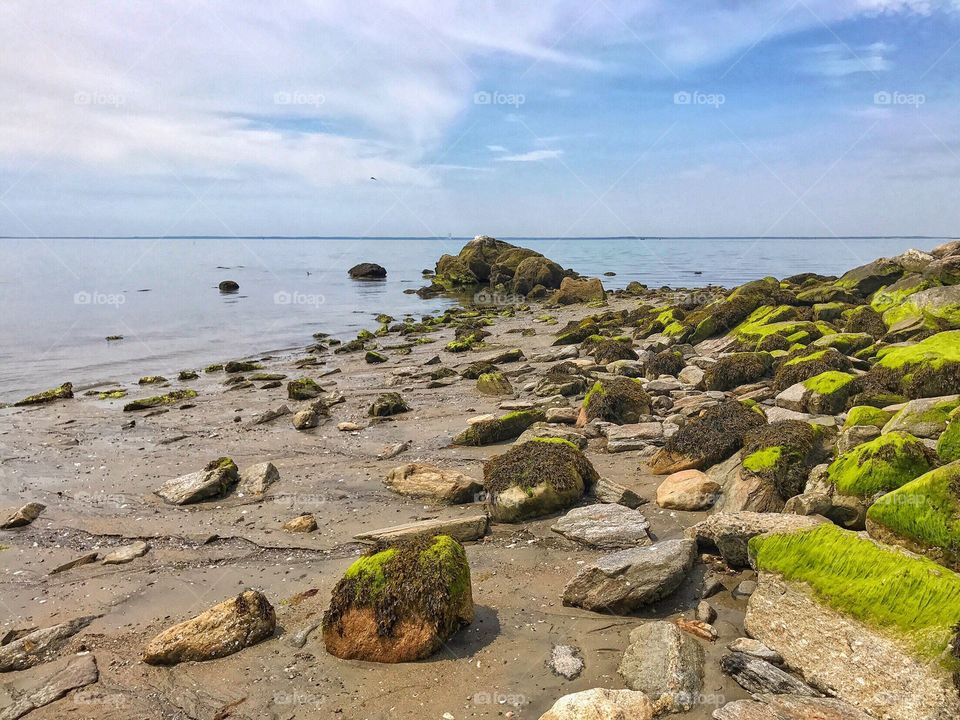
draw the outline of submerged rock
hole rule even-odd
[[[675,623],[661,621],[647,622],[632,630],[629,637],[630,642],[617,669],[629,689],[645,693],[654,703],[655,712],[679,713],[690,710],[695,704],[703,686],[704,650],[698,642],[680,630]]]
[[[585,491],[599,478],[589,460],[572,444],[566,441],[551,439],[534,439],[529,442],[514,446],[504,454],[492,458],[484,464],[484,485],[491,517],[502,522],[513,522],[549,514],[570,506],[583,497]]]
[[[227,494],[239,480],[238,468],[229,457],[222,457],[210,462],[203,470],[169,480],[154,492],[168,504],[183,505],[221,497]]]
[[[323,616],[323,637],[327,651],[336,657],[386,663],[409,662],[430,656],[461,627],[473,621],[474,613],[469,565],[462,545],[451,537],[440,535],[375,548],[352,564],[333,590],[330,606]]]
[[[276,628],[276,618],[274,609],[263,593],[248,589],[235,597],[218,604],[194,618],[171,627],[157,635],[145,647],[142,657],[144,662],[154,665],[174,665],[186,661],[207,661],[227,656],[272,636]]]
[[[348,270],[348,274],[351,278],[358,279],[381,279],[386,277],[387,273],[386,269],[382,266],[378,264],[369,262],[363,262],[352,267]]]
[[[628,613],[666,597],[678,588],[692,567],[696,556],[696,544],[692,539],[661,541],[650,546],[619,551],[584,566],[563,590],[563,604],[600,612]]]

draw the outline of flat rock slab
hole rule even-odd
[[[600,612],[628,613],[638,608],[655,602],[671,594],[682,582],[692,567],[696,556],[696,541],[686,539],[661,541],[648,547],[634,548],[613,553],[585,566],[565,587],[563,593],[563,604]]]
[[[751,700],[739,700],[727,704],[713,712],[713,720],[873,720],[875,719],[846,702],[833,698],[817,698],[783,695],[759,694]]]
[[[578,449],[583,450],[587,449],[588,442],[587,437],[564,426],[551,425],[544,423],[536,423],[521,434],[513,444],[517,445],[543,438],[554,439],[562,439],[575,445]]]
[[[722,657],[720,661],[721,669],[749,693],[760,693],[767,692],[779,695],[786,694],[813,697],[823,696],[805,683],[767,661],[744,653],[733,652]]]
[[[35,710],[58,700],[74,690],[97,682],[99,675],[95,657],[89,653],[73,657],[60,669],[35,680],[31,679],[27,681],[27,686],[18,688],[16,700],[0,709],[0,720],[16,720]]]
[[[645,449],[652,444],[662,444],[665,438],[663,424],[659,422],[645,422],[641,423],[622,425],[611,425],[606,429],[607,441],[607,451],[613,453]]]
[[[701,645],[691,637],[685,634],[673,623],[662,621],[652,621],[635,628],[630,634],[630,643],[623,655],[618,671],[628,688],[643,692],[651,698],[657,712],[684,712],[691,709],[702,689],[705,654]]]
[[[649,501],[623,485],[607,478],[602,478],[590,487],[589,494],[601,503],[616,503],[631,508],[635,508]]]
[[[356,540],[373,541],[381,541],[405,539],[415,537],[439,535],[447,535],[462,542],[477,540],[485,535],[488,527],[488,517],[484,513],[460,518],[434,519],[404,524],[361,533],[354,536]]]
[[[427,499],[437,503],[450,504],[462,504],[476,501],[478,493],[482,492],[482,483],[456,470],[445,469],[422,463],[409,463],[392,469],[384,480],[384,484],[390,489],[398,494]]]
[[[649,523],[642,513],[618,504],[597,504],[572,509],[551,527],[553,531],[571,540],[591,547],[608,550],[616,550],[651,545],[652,541],[649,535]]]
[[[747,544],[752,537],[769,532],[790,532],[795,530],[808,529],[829,521],[818,515],[806,516],[750,512],[740,512],[716,514],[687,529],[685,534],[708,548],[716,547],[727,564],[732,568],[743,568],[749,565]]]
[[[50,571],[50,575],[58,574],[78,567],[96,562],[98,558],[98,552],[91,552],[67,562],[57,567]]]
[[[107,554],[101,562],[106,565],[127,563],[146,554],[152,548],[146,541],[137,541],[126,546],[117,549]]]
[[[204,500],[223,496],[236,481],[238,476],[228,477],[220,468],[210,470],[202,470],[182,476],[168,480],[154,493],[169,504],[180,505],[195,503]]]
[[[94,620],[94,616],[85,616],[45,628],[36,629],[26,633],[0,647],[0,672],[8,672],[18,670],[24,670],[49,660],[68,638],[76,634]]]

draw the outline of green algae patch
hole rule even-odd
[[[306,400],[318,397],[323,391],[322,387],[315,381],[311,378],[305,377],[289,381],[287,385],[288,398],[292,400]]]
[[[960,411],[955,410],[951,415],[946,430],[940,435],[937,445],[937,454],[944,462],[952,462],[960,459]]]
[[[828,371],[817,375],[804,381],[803,384],[807,389],[822,395],[831,395],[845,388],[856,379],[854,375],[840,371]]]
[[[760,535],[749,540],[749,552],[757,570],[779,574],[788,581],[806,583],[819,600],[835,610],[849,615],[881,634],[894,636],[925,661],[939,661],[950,670],[960,669],[960,660],[947,652],[960,621],[960,576],[941,567],[927,558],[909,556],[898,550],[884,548],[852,532],[843,530],[831,524],[825,524],[813,529],[793,533]]]
[[[58,387],[29,396],[15,403],[15,407],[43,404],[62,399],[70,399],[74,397],[72,383],[67,382]]]
[[[557,437],[535,437],[530,440],[530,442],[539,442],[557,444],[564,444],[575,450],[580,450],[575,444],[568,440]]]
[[[161,406],[174,404],[181,401],[197,397],[198,393],[194,390],[190,389],[181,389],[162,395],[139,399],[126,404],[123,408],[123,411],[133,411],[153,408]]]
[[[760,426],[746,434],[742,454],[743,470],[758,476],[774,487],[784,501],[802,492],[811,469],[825,458],[827,451],[828,430],[824,427],[797,420],[786,420]]]
[[[208,374],[223,371],[225,365],[221,364],[212,364],[204,367],[204,373]]]
[[[159,384],[167,383],[169,381],[165,377],[157,375],[153,375],[149,376],[143,376],[138,380],[138,384],[142,385]]]
[[[851,367],[850,361],[845,355],[833,348],[808,348],[794,351],[785,359],[781,361],[774,374],[774,388],[779,392],[799,382],[803,382],[829,371],[836,371],[847,372]]]
[[[514,411],[497,418],[475,422],[453,439],[453,445],[472,446],[481,446],[513,439],[520,436],[524,431],[536,422],[541,422],[545,420],[544,410],[536,409]]]
[[[598,380],[587,393],[582,404],[582,410],[587,421],[599,419],[618,424],[630,424],[638,422],[641,416],[651,413],[651,399],[636,379],[615,377],[610,379]]]
[[[864,349],[874,344],[874,338],[870,335],[866,333],[835,333],[827,334],[811,343],[815,347],[831,347],[846,355],[851,355],[856,352]]]
[[[98,393],[98,400],[111,400],[120,399],[124,398],[127,394],[127,389],[118,389],[116,390],[106,391]]]
[[[882,429],[885,424],[893,417],[895,413],[871,406],[864,405],[854,407],[849,410],[844,425],[845,428],[857,426],[873,426]]]
[[[784,448],[780,446],[773,446],[754,451],[743,459],[743,467],[748,470],[754,472],[758,472],[774,468],[781,458],[784,452]]]
[[[891,432],[855,447],[837,458],[828,468],[828,476],[840,494],[868,498],[876,494],[893,491],[929,471],[933,465],[930,451],[919,439],[907,433]]]
[[[885,542],[898,542],[915,551],[924,553],[945,564],[957,569],[960,558],[960,462],[953,462],[924,474],[893,492],[882,497],[869,508],[867,515],[867,527],[871,535],[880,535]]]

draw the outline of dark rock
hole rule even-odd
[[[379,264],[366,262],[354,266],[349,269],[348,273],[351,278],[358,279],[382,279],[386,277],[387,273],[386,269]]]

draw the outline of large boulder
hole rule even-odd
[[[651,412],[651,399],[637,380],[618,376],[596,382],[584,398],[577,424],[581,426],[592,420],[598,419],[619,424],[630,424],[639,422],[641,417]]]
[[[664,475],[688,469],[706,469],[724,460],[741,448],[745,437],[748,432],[765,424],[766,420],[760,412],[734,400],[706,409],[702,415],[689,422],[667,440],[663,448],[652,457],[649,464],[653,474]]]
[[[488,236],[477,236],[466,244],[456,256],[444,255],[437,261],[433,284],[439,288],[451,289],[482,285],[505,285],[517,293],[526,294],[538,286],[548,289],[558,289],[565,273],[559,265],[532,250],[515,246]]]
[[[579,279],[564,277],[558,290],[551,299],[551,303],[559,305],[566,305],[591,302],[601,302],[605,300],[605,291],[599,278]]]
[[[352,267],[348,270],[348,274],[351,278],[358,279],[382,279],[386,277],[387,273],[386,269],[379,264],[368,262],[363,262]]]
[[[882,287],[891,284],[899,279],[905,273],[902,265],[891,259],[881,258],[847,272],[836,282],[836,286],[865,297],[873,293]]]
[[[841,412],[847,404],[848,398],[856,391],[855,375],[841,371],[830,370],[790,386],[777,395],[776,402],[779,407],[802,413],[834,415]]]
[[[373,417],[386,417],[407,412],[411,409],[399,393],[393,392],[389,392],[381,394],[377,397],[368,409],[368,416]]]
[[[761,513],[744,511],[713,515],[686,530],[686,536],[695,539],[703,550],[717,549],[727,564],[733,568],[743,568],[749,566],[748,543],[751,538],[767,533],[775,532],[780,533],[811,528],[827,522],[825,518],[817,516],[786,515],[775,513]]]
[[[458,471],[420,463],[409,463],[392,469],[384,480],[384,484],[391,490],[399,494],[427,500],[441,504],[457,504],[473,502],[482,489],[482,484]]]
[[[921,332],[938,331],[960,329],[960,285],[949,285],[929,288],[912,293],[899,304],[892,307],[883,313],[883,319],[889,328],[888,339],[905,339]]]
[[[491,517],[502,522],[514,522],[550,514],[574,505],[599,478],[591,463],[575,445],[562,439],[535,438],[528,442],[514,446],[505,453],[489,459],[484,466],[484,488]]]
[[[623,550],[603,557],[586,565],[568,582],[563,591],[563,604],[599,612],[628,613],[666,597],[677,589],[693,566],[696,556],[696,544],[692,539],[661,541],[650,546]]]
[[[222,457],[212,461],[202,470],[169,480],[153,492],[167,503],[177,505],[184,505],[225,496],[239,481],[238,468],[229,457]]]
[[[663,621],[647,622],[632,630],[629,637],[630,642],[617,669],[629,689],[643,692],[653,700],[656,714],[686,712],[694,706],[702,690],[705,653],[701,645],[689,635],[681,631],[675,623]]]
[[[941,397],[914,399],[903,406],[881,429],[884,434],[895,432],[906,432],[916,437],[923,438],[935,439],[945,431],[949,417],[960,405],[960,394]]]
[[[547,712],[540,716],[539,720],[652,720],[654,716],[653,704],[643,692],[627,690],[616,690],[597,688],[562,696]]]
[[[545,421],[545,412],[538,408],[513,411],[499,417],[484,419],[472,423],[452,440],[454,445],[475,446],[487,445],[517,438],[526,430],[535,423]]]
[[[590,547],[606,550],[616,550],[648,545],[652,543],[649,533],[649,523],[642,513],[619,504],[596,504],[572,509],[551,526],[551,530],[571,540]]]
[[[892,345],[881,349],[878,353],[878,361],[867,377],[890,390],[900,392],[911,398],[926,398],[960,393],[960,329],[935,334],[917,343]]]
[[[859,445],[837,457],[827,469],[828,478],[839,494],[864,498],[868,498],[895,490],[930,470],[935,459],[934,453],[915,437],[905,432],[891,432]]]
[[[829,441],[833,434],[822,426],[798,420],[783,420],[758,427],[747,434],[741,454],[742,464],[740,475],[744,482],[754,477],[763,485],[772,486],[783,502],[803,491],[810,470],[826,458],[829,451]]]
[[[7,517],[0,525],[0,529],[7,530],[27,526],[37,519],[46,507],[45,505],[35,502],[31,502],[24,505]]]
[[[928,560],[877,544],[856,534],[827,524],[811,530],[755,537],[750,543],[751,558],[760,575],[757,587],[750,597],[744,627],[750,635],[780,653],[787,666],[802,674],[809,685],[877,717],[893,720],[947,720],[960,716],[960,697],[955,683],[960,662],[957,620],[960,615],[960,577]]]
[[[415,661],[432,655],[461,627],[473,621],[474,615],[470,571],[463,545],[448,536],[439,535],[431,538],[421,537],[389,545],[378,545],[351,565],[333,590],[330,606],[324,614],[322,624],[325,647],[329,653],[339,658],[391,663]]]
[[[143,652],[143,662],[154,665],[173,665],[186,661],[204,661],[224,657],[272,636],[276,628],[275,610],[265,596],[257,591],[247,590],[232,598],[216,605],[191,620],[175,625],[162,632],[149,642]]]

